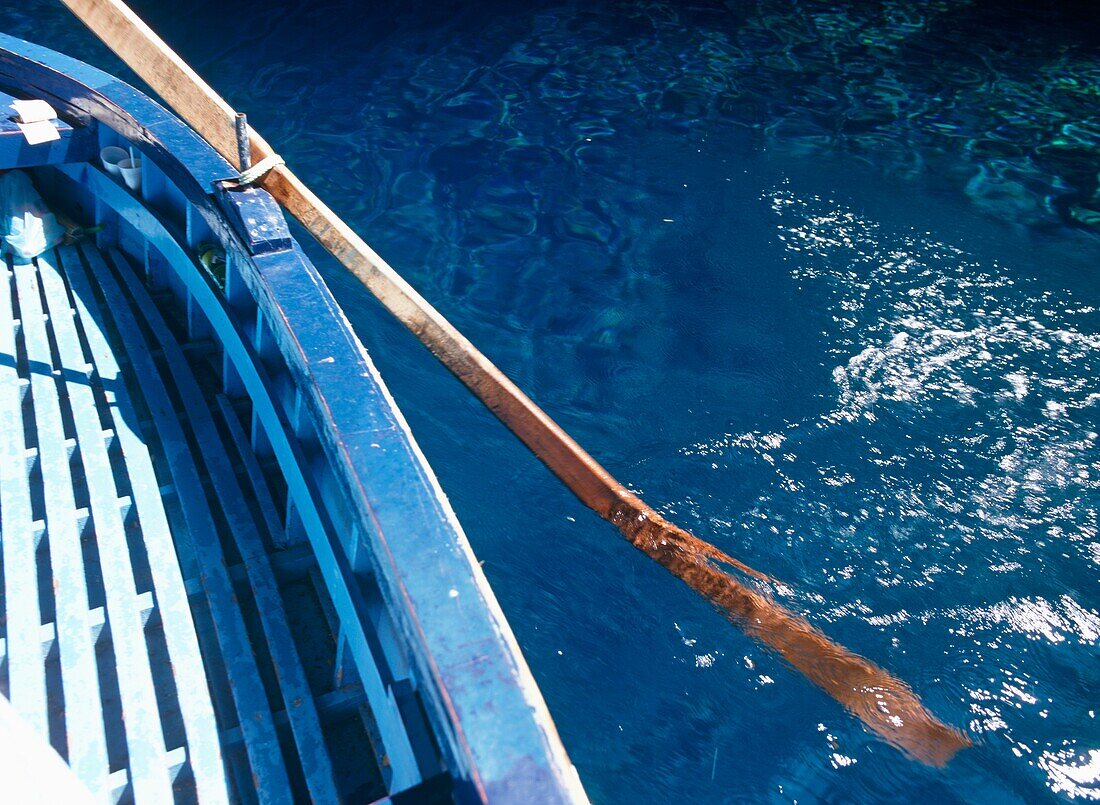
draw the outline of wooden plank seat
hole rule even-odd
[[[6,265],[0,305],[0,593],[4,619],[0,631],[0,690],[29,725],[52,744],[92,792],[116,801],[337,801],[350,792],[338,779],[338,757],[371,758],[362,689],[357,678],[333,681],[335,660],[299,650],[301,631],[325,632],[324,618],[305,623],[297,605],[290,611],[288,578],[308,579],[313,555],[288,541],[265,480],[231,400],[204,379],[122,254],[85,243],[59,248],[26,265]],[[350,716],[358,735],[342,747],[328,724]],[[358,771],[363,796],[378,791],[379,773]],[[312,585],[313,593],[324,610],[323,585]],[[321,639],[335,654],[336,640],[330,633]]]

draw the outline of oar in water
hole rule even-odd
[[[626,539],[703,596],[752,637],[775,651],[892,745],[923,762],[940,767],[970,742],[966,734],[941,722],[924,707],[911,688],[885,670],[836,643],[799,616],[752,589],[722,568],[723,564],[758,579],[771,580],[673,524],[620,484],[497,368],[283,165],[276,165],[259,182],[275,198],[513,432],[585,504],[618,527]],[[239,165],[234,110],[119,0],[61,0],[229,162]],[[252,129],[249,133],[252,160],[258,163],[274,154],[272,148]]]

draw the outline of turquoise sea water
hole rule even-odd
[[[134,7],[265,135],[309,184],[608,468],[680,524],[785,583],[775,594],[830,635],[908,680],[940,718],[969,730],[976,743],[944,770],[925,769],[874,738],[837,705],[747,638],[577,503],[410,338],[328,260],[316,255],[437,470],[524,650],[588,792],[596,802],[1097,801],[1100,797],[1100,588],[1099,313],[1100,32],[1090,4],[934,2],[455,3],[197,2],[187,9],[149,0]],[[0,28],[115,70],[118,63],[50,1],[0,10]]]

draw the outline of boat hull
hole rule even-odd
[[[49,372],[34,373],[25,329],[11,312],[12,411],[20,415],[56,390],[61,428],[51,436],[21,427],[34,438],[54,439],[56,464],[67,440],[76,442],[71,472],[118,486],[157,486],[175,550],[155,561],[162,575],[178,575],[177,593],[202,651],[190,648],[187,625],[177,626],[180,663],[201,659],[209,697],[193,707],[194,741],[180,716],[175,747],[160,714],[138,717],[159,705],[128,689],[112,729],[110,707],[78,718],[76,685],[90,686],[112,665],[118,688],[129,651],[102,654],[88,606],[74,593],[66,643],[56,622],[61,715],[47,735],[72,764],[85,732],[105,747],[78,776],[104,793],[145,800],[167,780],[179,798],[279,799],[299,795],[321,800],[418,790],[467,801],[577,801],[584,795],[518,647],[448,503],[395,403],[322,278],[293,238],[278,207],[263,190],[234,188],[232,168],[192,131],[141,93],[96,69],[16,39],[0,35],[0,90],[51,102],[70,131],[68,151],[21,158],[50,206],[95,232],[93,239],[9,271],[10,288],[47,281],[78,310],[72,366],[48,347],[62,336],[43,330]],[[97,364],[88,327],[101,329],[102,349],[130,374],[113,387],[131,401],[107,448],[108,468],[88,469],[90,426],[82,439],[63,376],[92,391],[90,414],[111,422],[111,368]],[[133,645],[148,644],[148,623],[160,628],[172,591],[124,567],[114,569],[117,620],[137,623]],[[58,587],[54,550],[14,564],[4,557],[6,602],[19,601],[31,579]],[[143,162],[137,194],[88,159],[89,144],[133,148]],[[45,546],[81,543],[94,559],[111,552],[93,510],[91,533],[55,537],[51,526],[72,518],[67,509],[43,517]],[[339,736],[349,718],[361,726],[378,780],[372,783],[349,766]],[[120,477],[109,450],[123,451],[118,431],[128,427],[156,466]],[[38,720],[42,695],[22,693],[15,682],[29,676],[9,658],[0,681],[20,714]],[[181,713],[180,696],[204,697],[199,681],[160,683],[150,659],[151,689]],[[6,645],[34,645],[27,626],[51,613],[28,611],[7,620]],[[46,451],[10,483],[34,498]],[[61,646],[81,671],[67,689]],[[4,524],[4,549],[20,539],[13,520]],[[150,759],[136,733],[143,723],[153,737]],[[157,519],[134,504],[139,531]],[[211,270],[200,258],[213,254],[222,261]],[[110,600],[103,616],[116,631]],[[108,596],[105,578],[91,595]],[[313,607],[313,621],[297,614]]]

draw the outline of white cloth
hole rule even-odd
[[[0,236],[2,240],[0,254],[12,254],[17,262],[27,262],[59,243],[64,236],[65,230],[57,221],[37,192],[27,174],[19,170],[11,170],[0,176]]]

